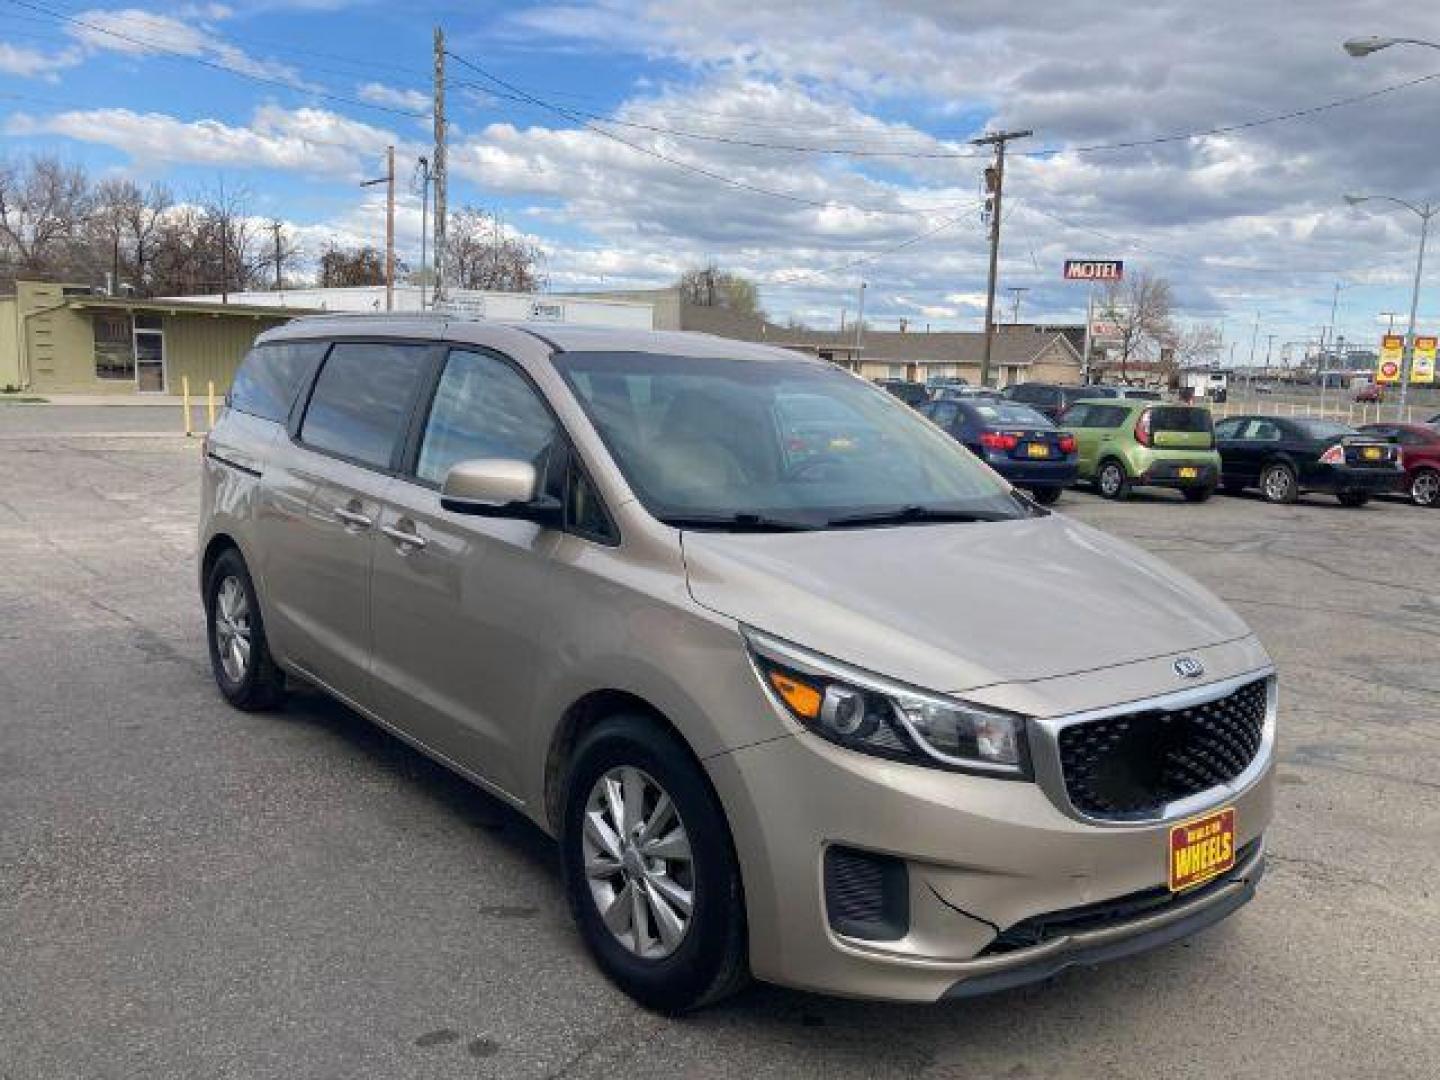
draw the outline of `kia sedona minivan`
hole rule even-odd
[[[1126,543],[1042,508],[886,391],[825,362],[780,349],[696,335],[389,316],[305,318],[260,336],[205,447],[199,568],[214,676],[222,695],[240,710],[277,708],[293,683],[319,688],[518,809],[559,840],[566,890],[580,936],[608,977],[649,1008],[680,1013],[724,997],[750,977],[845,996],[924,1001],[994,992],[1176,940],[1217,922],[1250,900],[1264,867],[1263,836],[1272,814],[1277,682],[1268,655],[1240,618],[1182,573]],[[1184,960],[1202,973],[1213,937]]]

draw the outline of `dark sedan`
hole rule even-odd
[[[1216,445],[1222,460],[1222,486],[1227,493],[1236,494],[1248,488],[1258,488],[1264,500],[1275,503],[1294,503],[1303,492],[1332,493],[1344,506],[1362,507],[1373,494],[1399,491],[1404,477],[1397,446],[1387,440],[1367,436],[1342,423],[1316,418],[1285,418],[1270,416],[1235,416],[1215,424]]]
[[[1049,418],[1029,407],[997,399],[938,400],[922,407],[921,412],[1016,486],[1027,490],[1041,503],[1052,504],[1059,498],[1063,489],[1076,481],[1078,468],[1076,439],[1073,434],[1059,430]]]
[[[1117,388],[1093,385],[1081,386],[1031,382],[1011,385],[1001,390],[1001,395],[1007,400],[1033,408],[1053,420],[1057,420],[1076,401],[1120,397]]]

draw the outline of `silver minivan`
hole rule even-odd
[[[749,977],[847,996],[923,1001],[993,992],[1173,941],[1219,921],[1250,899],[1263,870],[1263,833],[1271,817],[1277,692],[1271,660],[1242,620],[1182,573],[1126,543],[1037,506],[892,395],[833,365],[795,352],[700,335],[503,324],[430,316],[309,317],[264,334],[245,360],[205,449],[200,573],[215,681],[238,709],[276,708],[295,682],[319,688],[517,808],[557,838],[577,929],[602,970],[643,1005],[677,1013],[731,993]]]

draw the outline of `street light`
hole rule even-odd
[[[1344,199],[1352,208],[1368,201],[1383,201],[1393,203],[1406,209],[1420,217],[1422,223],[1407,331],[1401,367],[1401,386],[1398,407],[1399,419],[1404,420],[1415,347],[1418,300],[1422,277],[1426,244],[1430,220],[1440,209],[1428,202],[1421,207],[1393,196],[1345,194]]]
[[[1418,39],[1372,36],[1350,38],[1343,43],[1344,50],[1352,57],[1363,57],[1397,44],[1411,44],[1440,49],[1440,44]]]

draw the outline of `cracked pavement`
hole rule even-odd
[[[1440,516],[1392,501],[1350,512],[1319,496],[1289,508],[1224,497],[1198,507],[1160,493],[1118,505],[1070,492],[1058,508],[1150,548],[1222,594],[1256,628],[1282,670],[1281,761],[1270,869],[1257,900],[1229,921],[1183,944],[996,997],[925,1008],[831,1000],[762,986],[684,1022],[647,1015],[614,991],[589,963],[568,920],[551,843],[511,811],[339,707],[305,694],[279,716],[243,716],[224,707],[210,685],[193,565],[198,443],[143,430],[174,431],[169,409],[128,417],[118,438],[112,409],[0,408],[0,972],[0,1078],[97,1077],[772,1077],[1432,1077],[1440,1026],[1440,900],[1434,884],[1440,849],[1440,584],[1433,572]]]

